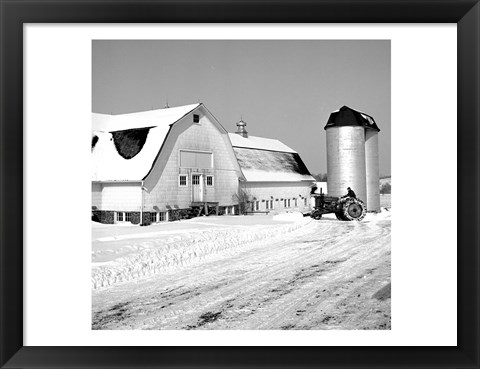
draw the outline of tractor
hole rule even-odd
[[[334,213],[339,220],[346,221],[354,221],[352,220],[360,221],[366,216],[366,206],[361,200],[351,197],[334,197],[322,193],[318,194],[311,194],[315,199],[315,205],[313,210],[310,215],[313,219],[320,220],[323,214]]]

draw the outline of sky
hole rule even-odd
[[[389,40],[204,40],[95,40],[92,44],[92,111],[98,113],[116,114],[163,108],[167,103],[171,107],[202,102],[229,133],[236,131],[236,122],[243,118],[249,135],[278,139],[298,152],[312,174],[327,173],[325,126],[331,112],[345,105],[373,116],[379,128],[379,151],[380,175],[391,175],[391,49]]]

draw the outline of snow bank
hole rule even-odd
[[[301,221],[302,218],[303,220],[303,214],[299,212],[293,211],[295,212],[283,212],[274,216],[273,215],[273,220],[280,221]]]
[[[211,258],[220,253],[235,251],[239,248],[254,247],[266,239],[282,239],[285,234],[298,229],[311,222],[311,218],[300,218],[295,222],[281,225],[234,228],[223,230],[213,229],[196,234],[193,238],[191,234],[178,235],[166,240],[162,240],[162,245],[157,248],[151,248],[140,250],[136,253],[118,259],[111,263],[106,264],[94,265],[92,269],[92,288],[96,289],[111,286],[117,283],[134,280],[161,272],[177,268]],[[287,220],[291,221],[293,217],[299,217],[290,212]]]
[[[367,214],[363,221],[376,221],[391,220],[391,211],[384,208],[382,208],[380,213],[367,213]]]

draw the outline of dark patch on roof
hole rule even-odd
[[[371,129],[375,129],[376,131],[380,131],[373,118],[369,115],[362,112],[357,111],[346,106],[344,106],[338,110],[340,111],[332,112],[324,129],[332,127],[347,126],[360,126]],[[362,114],[365,116],[363,118]]]
[[[130,159],[136,156],[142,149],[146,141],[149,131],[153,127],[146,127],[148,128],[143,128],[124,130],[111,132],[117,152],[125,159]]]
[[[98,136],[94,135],[92,138],[92,148],[91,146],[92,152],[99,139]]]
[[[301,156],[297,153],[280,152],[256,149],[235,147],[233,148],[240,166],[243,169],[251,169],[260,170],[268,172],[279,172],[296,173],[302,175],[310,175],[310,173],[300,157]]]

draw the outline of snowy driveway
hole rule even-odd
[[[149,277],[93,290],[92,329],[391,329],[390,286],[390,251],[391,223],[389,214],[382,213],[377,215],[369,214],[364,222],[342,222],[332,218],[305,222],[302,226],[275,237],[252,242],[249,247],[238,247],[205,260],[158,273]]]

